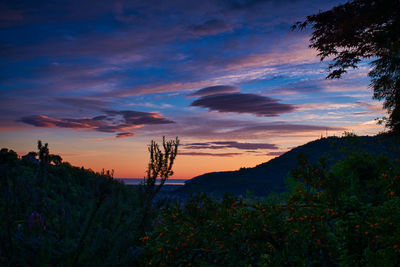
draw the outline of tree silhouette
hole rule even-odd
[[[362,59],[374,59],[371,64],[373,68],[369,73],[371,80],[370,87],[374,89],[373,99],[384,100],[384,107],[389,114],[389,118],[383,118],[387,127],[397,134],[400,132],[400,0],[354,0],[336,7],[328,11],[308,16],[304,22],[298,22],[292,26],[292,30],[311,27],[313,31],[309,46],[317,50],[321,61],[333,57],[333,61],[329,65],[327,78],[331,79],[340,78],[350,68],[356,69]]]
[[[35,155],[39,155],[39,161],[41,166],[44,167],[44,166],[52,163],[55,165],[61,165],[62,161],[62,157],[58,155],[54,154],[50,154],[49,151],[48,143],[42,144],[41,140],[39,140],[38,143],[38,148],[39,152],[38,153],[32,152],[29,153],[25,156],[30,156],[34,158],[37,156]]]
[[[49,152],[48,143],[45,143],[45,145],[43,145],[40,139],[38,142],[38,147],[39,153],[38,151],[39,157],[39,161],[41,165],[42,166],[43,166],[50,163],[50,157]]]
[[[169,176],[173,175],[172,167],[178,150],[179,140],[177,136],[175,140],[165,141],[165,137],[163,137],[163,148],[164,152],[162,152],[159,146],[156,142],[152,140],[150,145],[148,148],[150,155],[150,160],[148,166],[147,172],[147,176],[145,180],[145,184],[146,190],[152,199],[156,193],[160,190]],[[160,184],[156,185],[157,178],[159,178]]]
[[[172,167],[178,151],[179,141],[178,137],[174,140],[166,141],[164,136],[163,139],[163,151],[161,150],[159,145],[154,141],[152,140],[148,150],[150,154],[150,158],[147,170],[147,177],[145,177],[144,182],[140,187],[141,191],[142,210],[138,230],[139,228],[139,232],[144,232],[146,227],[148,224],[149,215],[151,214],[153,205],[153,201],[155,197],[162,187],[168,178],[173,174]],[[159,182],[157,185],[157,179]]]
[[[60,165],[61,165],[62,161],[62,160],[61,156],[53,154],[50,154],[49,157],[50,158],[50,162],[57,166]]]

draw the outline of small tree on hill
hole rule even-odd
[[[48,143],[42,144],[41,140],[39,140],[38,143],[38,148],[39,152],[38,153],[32,152],[28,153],[27,156],[31,156],[35,158],[37,154],[38,156],[39,154],[39,161],[42,167],[43,166],[53,163],[55,165],[61,165],[62,161],[62,157],[58,155],[54,154],[50,154],[49,151]]]
[[[45,165],[50,163],[50,156],[49,152],[48,143],[44,143],[46,144],[44,146],[42,143],[40,139],[38,142],[38,147],[39,153],[38,151],[39,157],[39,161],[41,166]]]

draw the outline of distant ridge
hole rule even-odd
[[[115,178],[118,180],[124,182],[124,184],[129,185],[137,185],[144,181],[144,178]],[[184,182],[188,180],[182,179],[167,179],[166,183],[164,184],[169,185],[184,185]]]
[[[322,157],[326,157],[328,164],[332,164],[343,159],[352,152],[361,152],[369,153],[373,155],[386,154],[390,157],[395,157],[400,158],[400,141],[397,137],[380,135],[378,136],[360,136],[332,137],[324,138],[316,140],[295,148],[274,159],[251,168],[242,168],[236,171],[215,172],[203,174],[185,182],[184,186],[176,191],[183,195],[198,192],[205,192],[220,195],[227,192],[238,195],[245,194],[247,190],[258,196],[264,196],[271,192],[281,192],[286,190],[284,181],[290,170],[296,167],[298,155],[300,153],[307,155],[310,162],[315,163]]]

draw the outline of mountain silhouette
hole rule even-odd
[[[306,155],[310,163],[317,163],[323,156],[330,167],[336,162],[342,160],[351,153],[368,153],[374,155],[384,154],[391,158],[400,158],[400,140],[393,136],[377,135],[379,136],[356,136],[350,135],[345,137],[331,137],[319,139],[297,147],[269,161],[256,166],[252,168],[242,168],[236,171],[212,172],[201,175],[185,182],[185,185],[177,190],[177,193],[185,195],[192,193],[204,192],[216,195],[221,195],[225,193],[231,193],[236,195],[245,194],[249,191],[256,196],[265,196],[272,192],[282,192],[287,190],[285,186],[285,179],[291,170],[297,166],[298,154]]]

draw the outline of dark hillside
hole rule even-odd
[[[80,265],[84,262],[91,262],[94,266],[98,266],[113,257],[117,257],[122,253],[126,254],[127,246],[124,242],[129,242],[133,244],[137,237],[133,231],[132,222],[136,216],[138,204],[136,191],[113,178],[110,172],[96,173],[91,170],[72,166],[68,163],[56,162],[58,164],[42,163],[34,157],[34,152],[29,156],[20,158],[14,151],[3,148],[0,152],[0,241],[0,266],[69,266]],[[110,266],[116,263],[111,261]],[[124,238],[122,243],[121,236]]]
[[[222,194],[226,192],[237,194],[245,194],[248,189],[255,195],[263,196],[271,192],[281,192],[285,190],[285,186],[284,181],[289,171],[297,166],[297,158],[300,153],[306,155],[311,163],[316,163],[320,158],[325,157],[328,164],[331,165],[339,160],[341,160],[351,153],[368,153],[374,155],[385,154],[389,157],[400,157],[400,141],[394,137],[386,136],[348,136],[344,137],[332,137],[316,140],[295,148],[284,154],[267,162],[251,168],[243,168],[237,171],[217,172],[209,173],[198,176],[186,182],[184,186],[177,191],[182,194],[188,194],[194,192],[204,192],[218,194]]]

